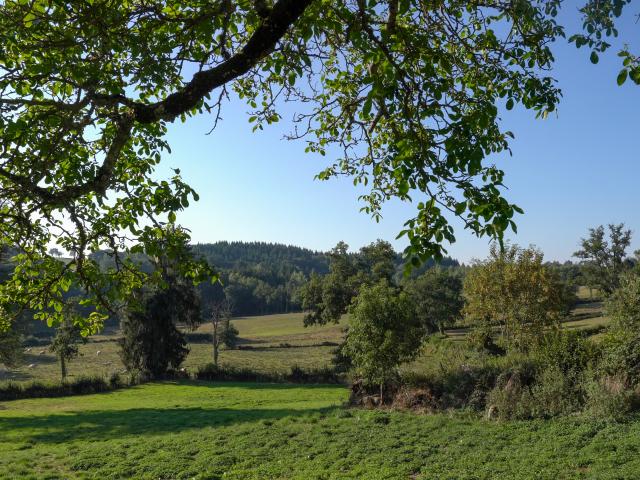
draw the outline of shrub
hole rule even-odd
[[[576,371],[566,372],[556,366],[550,366],[537,373],[535,381],[531,388],[531,396],[528,400],[529,418],[548,418],[571,413],[579,410],[584,403],[583,374]]]
[[[598,368],[603,376],[610,377],[614,377],[624,382],[625,387],[634,387],[640,385],[640,332],[629,332],[619,331],[608,335],[602,343],[603,357]]]
[[[506,351],[494,342],[493,336],[490,328],[483,326],[477,326],[470,331],[466,338],[466,342],[471,349],[480,352],[485,352],[494,355],[504,355]]]
[[[39,382],[34,382],[26,384],[20,384],[11,382],[0,388],[0,401],[4,401],[31,398],[59,397],[77,395],[91,394],[109,391],[134,385],[141,383],[141,379],[134,375],[125,378],[117,374],[113,374],[109,378],[101,377],[79,377],[70,382],[66,381],[59,383],[54,383],[50,384]]]
[[[600,350],[597,344],[588,340],[586,334],[582,332],[574,332],[563,330],[560,331],[554,330],[546,333],[536,345],[532,351],[533,356],[541,365],[543,369],[554,368],[558,368],[562,374],[571,375],[576,372],[582,372],[599,359],[600,355]]]
[[[502,372],[497,378],[495,386],[488,395],[487,400],[487,404],[488,416],[492,418],[509,419],[523,419],[530,418],[533,408],[532,404],[533,400],[530,388],[535,378],[535,372],[532,365],[524,364],[520,368],[512,369]]]
[[[626,384],[626,378],[604,375],[606,376],[593,377],[586,383],[587,407],[587,412],[599,418],[607,418],[616,420],[620,420],[630,413],[640,408],[640,392],[637,387],[631,390]]]
[[[330,368],[306,369],[297,366],[293,366],[288,374],[280,373],[271,373],[260,372],[247,368],[239,368],[226,365],[217,365],[210,363],[199,368],[196,373],[197,380],[218,381],[253,382],[276,383],[286,383],[329,384],[341,383],[344,381],[343,377]]]

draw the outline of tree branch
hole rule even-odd
[[[287,31],[300,17],[313,0],[279,0],[273,7],[260,25],[255,31],[242,50],[214,68],[194,74],[192,80],[185,85],[183,89],[170,95],[164,100],[151,104],[135,103],[134,108],[136,121],[142,123],[151,123],[161,120],[172,121],[179,116],[194,108],[209,92],[246,73],[271,52],[279,40],[285,35]]]

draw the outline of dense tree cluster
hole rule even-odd
[[[211,244],[198,244],[193,246],[193,253],[203,258],[218,270],[226,296],[233,308],[233,315],[256,315],[274,313],[283,313],[300,310],[301,304],[299,290],[312,273],[325,274],[328,269],[328,259],[325,254],[298,247],[260,242],[218,242]]]

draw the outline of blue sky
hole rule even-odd
[[[518,234],[510,239],[521,245],[534,244],[543,250],[548,260],[568,260],[589,227],[615,222],[624,222],[636,233],[633,248],[640,248],[640,219],[637,184],[640,174],[638,158],[640,87],[629,81],[620,88],[615,83],[620,64],[614,47],[595,66],[588,61],[589,52],[561,42],[554,47],[557,62],[552,75],[558,80],[564,95],[557,114],[545,120],[536,120],[531,112],[515,109],[502,115],[504,127],[514,132],[516,137],[512,144],[513,157],[505,155],[492,159],[506,171],[507,197],[525,210],[525,214],[517,218]],[[253,134],[243,102],[230,102],[223,111],[224,121],[208,136],[213,119],[206,115],[170,126],[168,138],[173,152],[166,156],[158,173],[169,176],[169,167],[180,168],[184,178],[198,191],[201,199],[179,215],[179,223],[190,229],[194,241],[240,240],[278,242],[326,251],[342,239],[355,249],[379,238],[390,240],[399,251],[405,245],[403,240],[394,240],[404,221],[414,215],[414,206],[396,201],[389,202],[383,210],[384,219],[378,224],[359,211],[358,192],[349,179],[314,181],[314,175],[331,162],[330,158],[304,153],[304,143],[283,140],[282,136],[291,126],[286,115],[280,124]],[[447,247],[450,255],[463,261],[485,257],[489,240],[476,238],[454,221],[458,242]],[[636,48],[640,27],[630,17],[621,27],[621,35],[615,45],[627,43]],[[562,15],[578,20],[577,14],[572,7]],[[577,30],[577,23],[572,20],[568,33]]]

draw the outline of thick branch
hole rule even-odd
[[[190,82],[181,90],[170,95],[164,100],[151,104],[135,104],[135,120],[141,123],[151,123],[161,120],[170,121],[194,108],[211,91],[246,73],[273,50],[279,40],[285,35],[287,31],[300,17],[313,0],[279,0],[273,7],[263,22],[255,31],[242,50],[224,62],[209,70],[196,73]]]

